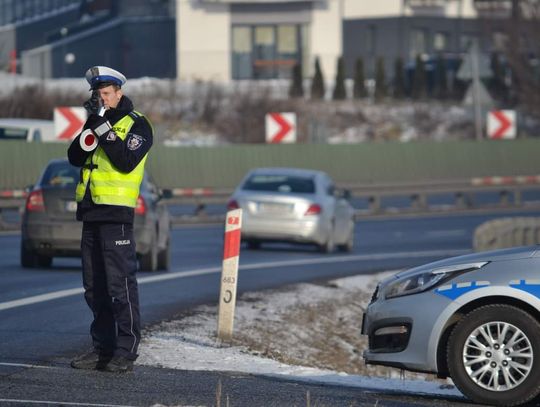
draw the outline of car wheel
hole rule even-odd
[[[53,260],[51,256],[39,255],[37,257],[37,265],[40,267],[48,268],[51,267],[52,263],[52,259]]]
[[[535,318],[517,307],[502,304],[483,306],[469,313],[454,328],[448,343],[448,365],[451,378],[462,393],[475,402],[500,406],[513,406],[523,404],[540,394],[540,383],[538,379],[540,372],[540,324]]]
[[[156,238],[156,234],[154,233],[151,240],[149,251],[141,256],[139,262],[141,272],[142,271],[157,271],[158,265],[158,251]]]
[[[160,270],[168,270],[170,266],[170,247],[169,240],[167,240],[167,242],[166,247],[162,250],[159,251],[158,256],[157,263],[157,268]]]
[[[338,245],[338,250],[342,251],[343,252],[352,252],[354,247],[354,229],[353,227],[349,235],[347,241],[343,244]]]
[[[27,248],[23,240],[21,240],[20,253],[20,262],[22,267],[27,268],[32,268],[36,267],[37,263],[37,256],[34,252]]]
[[[328,254],[334,252],[335,248],[334,237],[333,239],[333,234],[330,234],[330,235],[325,243],[321,245],[319,245],[319,251],[323,253],[327,253]]]
[[[52,264],[52,257],[50,256],[40,255],[28,248],[23,240],[21,240],[20,255],[20,262],[22,267],[29,268],[41,267],[46,268],[50,267]]]

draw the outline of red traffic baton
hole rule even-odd
[[[98,139],[90,129],[85,129],[81,134],[80,141],[80,145],[83,150],[87,152],[93,151],[97,146],[98,144]]]

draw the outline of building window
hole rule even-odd
[[[479,41],[477,37],[475,35],[471,34],[462,34],[460,38],[460,47],[461,51],[468,51],[473,44],[477,46],[479,45]]]
[[[12,23],[16,23],[39,16],[70,5],[77,6],[81,3],[81,0],[0,0],[0,25],[4,25]]]
[[[232,34],[233,38],[232,39],[233,75],[234,79],[249,79],[253,77],[251,58],[252,50],[251,29],[248,27],[233,27]]]
[[[492,43],[496,51],[502,51],[507,48],[508,40],[508,35],[502,32],[498,31],[497,31],[492,34]]]
[[[19,21],[23,20],[26,16],[25,15],[25,3],[21,1],[19,1],[15,3],[15,11],[14,9],[15,15],[15,21]]]
[[[301,62],[298,30],[296,26],[292,25],[279,25],[277,28],[277,48],[278,52],[277,59],[277,78],[291,78],[292,69],[296,63]]]
[[[13,22],[13,5],[12,0],[1,0],[0,3],[0,21],[2,25],[4,25],[9,24]]]
[[[311,56],[310,47],[310,37],[307,25],[302,25],[300,29],[300,42],[301,46],[300,50],[301,58],[300,60],[302,64],[302,70],[303,76],[308,76],[310,71],[310,54]]]
[[[302,63],[304,56],[303,48],[305,47],[305,26],[289,24],[281,25],[238,25],[232,27],[232,57],[233,79],[261,79],[290,78],[295,64]]]
[[[35,14],[37,15],[41,15],[43,13],[42,8],[42,1],[40,0],[34,0],[34,6]]]
[[[377,30],[375,26],[369,26],[368,28],[366,40],[366,44],[367,50],[369,55],[375,55],[376,53]]]
[[[410,56],[414,59],[417,55],[421,55],[427,53],[427,46],[426,48],[427,40],[427,34],[425,29],[413,29],[411,33],[411,45],[410,50],[411,54]]]
[[[433,43],[433,47],[436,52],[439,52],[447,50],[448,46],[448,33],[438,32],[434,34]]]
[[[276,44],[274,27],[270,26],[260,26],[255,27],[254,46],[254,79],[272,79],[274,76],[273,72],[276,61]]]

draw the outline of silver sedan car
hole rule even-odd
[[[289,168],[259,168],[251,171],[246,175],[231,197],[228,204],[229,209],[243,208],[242,238],[252,250],[258,248],[262,242],[279,241],[314,244],[323,252],[333,252],[335,247],[343,251],[352,251],[354,242],[354,210],[348,201],[348,191],[338,191],[330,177],[324,172],[312,170]]]
[[[369,349],[363,353],[367,364],[392,366],[402,369],[433,373],[441,377],[451,377],[460,391],[475,402],[500,406],[521,405],[537,397],[540,392],[540,246],[533,246],[471,254],[439,261],[402,272],[381,282],[374,293],[363,320],[362,333],[369,336]]]

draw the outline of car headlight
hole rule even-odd
[[[423,292],[447,280],[456,274],[479,269],[489,263],[487,262],[476,262],[442,267],[424,271],[398,279],[388,284],[384,290],[384,297],[387,299]]]

